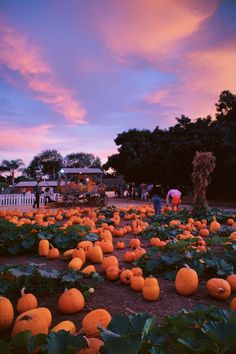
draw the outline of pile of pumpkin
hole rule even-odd
[[[21,292],[21,296],[18,300],[17,305],[17,310],[19,314],[13,324],[14,316],[14,310],[11,302],[7,297],[0,296],[0,332],[8,329],[13,325],[11,335],[13,337],[19,333],[30,330],[32,335],[43,334],[49,334],[49,332],[59,332],[61,329],[69,332],[73,335],[83,334],[87,341],[88,349],[83,349],[76,353],[81,354],[99,353],[99,349],[103,345],[103,341],[99,339],[100,333],[99,326],[106,328],[112,319],[108,311],[104,309],[95,309],[84,316],[82,320],[81,328],[78,332],[73,321],[66,320],[59,323],[50,330],[52,319],[52,315],[49,309],[44,307],[38,307],[38,302],[35,296],[29,293],[25,294],[24,287]],[[85,302],[82,294],[77,288],[72,288],[69,290],[64,292],[60,297],[58,302],[59,310],[65,314],[71,314],[81,311],[84,307]]]

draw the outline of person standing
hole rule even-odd
[[[155,210],[155,214],[161,214],[161,207],[162,199],[161,201],[162,195],[162,189],[160,185],[153,185],[153,186],[149,193],[150,193],[150,196],[153,202],[154,210]]]
[[[172,208],[173,210],[178,212],[179,210],[179,206],[181,202],[181,195],[182,193],[177,189],[173,189],[169,190],[166,196],[166,202],[168,206],[169,204],[169,199],[171,196],[172,200]]]
[[[40,191],[39,182],[37,182],[35,187],[34,189],[35,199],[33,204],[33,208],[35,208],[37,205],[37,208],[39,208],[40,196]]]

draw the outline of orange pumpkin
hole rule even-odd
[[[107,327],[111,320],[111,316],[107,310],[103,309],[97,309],[92,311],[91,311],[86,315],[85,316],[82,321],[82,327],[84,331],[86,336],[91,337],[98,337],[100,333],[98,326],[99,325],[105,328]]]
[[[89,258],[91,262],[96,263],[102,263],[103,258],[103,254],[102,250],[100,246],[94,245],[96,246],[91,247],[88,252],[88,258]]]
[[[130,240],[129,245],[131,247],[140,247],[141,243],[139,239],[138,238],[134,238]]]
[[[160,294],[160,290],[158,282],[156,278],[152,277],[149,277],[144,279],[144,283],[142,291],[143,296],[145,300],[150,301],[155,301],[159,298]]]
[[[236,292],[236,274],[233,274],[229,275],[226,279],[226,281],[230,284],[231,290],[232,292]]]
[[[79,271],[81,268],[83,264],[82,260],[80,259],[82,258],[76,257],[74,258],[69,262],[68,267],[69,269],[73,269]]]
[[[219,231],[219,230],[221,226],[219,225],[221,224],[216,221],[216,217],[214,215],[213,220],[210,225],[210,232],[216,233],[215,232]]]
[[[83,248],[77,248],[76,250],[75,248],[72,254],[72,258],[78,257],[82,260],[82,264],[84,264],[86,260],[86,254]]]
[[[41,240],[40,239],[38,246],[38,252],[40,256],[46,256],[44,257],[48,256],[49,250],[49,241],[45,239]]]
[[[24,286],[21,290],[21,298],[18,299],[17,306],[17,310],[19,313],[23,313],[24,312],[32,309],[37,308],[38,304],[37,298],[32,294],[30,293],[25,294],[25,289]]]
[[[120,271],[118,267],[119,266],[113,265],[109,266],[106,270],[106,275],[107,279],[114,281],[115,280],[118,278],[119,278]]]
[[[92,272],[96,272],[96,269],[93,265],[89,265],[83,269],[82,272],[88,274],[86,275],[90,275]]]
[[[142,291],[144,284],[144,278],[140,275],[138,276],[134,276],[131,280],[130,285],[132,290],[137,291]]]
[[[64,321],[63,321],[58,324],[51,329],[51,332],[56,332],[54,333],[61,331],[59,330],[64,330],[71,333],[73,336],[76,332],[76,328],[73,322],[66,320]]]
[[[206,285],[208,292],[211,296],[221,300],[228,299],[226,298],[230,297],[231,292],[231,288],[229,283],[225,280],[220,278],[211,278],[207,283]]]
[[[14,312],[13,307],[11,302],[8,298],[1,296],[0,297],[0,332],[5,330],[9,328],[11,325],[13,321],[14,316]]]
[[[124,242],[120,241],[118,241],[116,245],[116,248],[119,249],[124,249],[125,247],[125,246]]]
[[[236,310],[236,297],[234,297],[231,301],[231,302],[230,306],[232,310]]]
[[[123,261],[128,263],[132,263],[134,260],[135,255],[134,251],[127,251],[123,256]]]
[[[59,297],[58,303],[59,309],[62,313],[68,314],[72,314],[76,313],[80,311],[84,308],[85,302],[83,294],[77,289],[76,288],[72,288],[68,290],[66,288],[65,292]]]
[[[76,354],[100,354],[100,349],[104,344],[104,343],[101,339],[97,338],[89,338],[85,337],[88,343],[88,348],[79,350]]]
[[[195,270],[191,269],[190,267],[186,265],[187,266],[182,268],[177,272],[175,280],[175,287],[178,293],[185,296],[189,296],[193,294],[194,294],[198,287],[198,276]]]
[[[120,279],[122,283],[128,285],[126,284],[130,284],[130,282],[134,275],[133,274],[131,270],[126,269],[122,271],[120,275]]]
[[[119,267],[119,263],[117,258],[114,256],[107,256],[109,257],[104,257],[102,263],[101,267],[103,272],[106,272],[107,268],[111,266],[115,266]]]
[[[60,253],[58,249],[58,248],[53,247],[50,243],[50,246],[51,248],[48,253],[47,258],[53,260],[51,259],[56,259],[60,257]]]
[[[46,322],[43,318],[39,318],[37,315],[31,314],[24,314],[21,318],[16,321],[15,321],[12,332],[12,337],[19,333],[26,331],[26,330],[31,331],[31,335],[44,334],[48,334],[49,330]]]
[[[141,268],[137,267],[133,267],[131,270],[134,276],[142,276],[143,274],[143,272]]]

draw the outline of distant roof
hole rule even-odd
[[[97,168],[63,168],[63,169],[66,175],[67,174],[73,173],[86,174],[103,174],[103,171],[101,169]]]
[[[22,181],[18,183],[17,182],[16,187],[32,187],[36,186],[37,181]],[[40,183],[39,181],[39,186],[42,187],[49,187],[58,186],[58,181],[41,181]],[[62,180],[61,184],[65,183]]]

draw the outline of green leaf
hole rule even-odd
[[[38,269],[38,272],[42,277],[47,278],[56,279],[60,277],[60,273],[55,269],[51,269],[47,268],[48,269]]]
[[[84,337],[80,336],[74,336],[69,332],[67,332],[63,330],[59,331],[60,332],[50,334],[47,339],[47,344],[45,345],[45,349],[51,354],[70,354],[75,353],[79,350],[83,348],[87,348],[88,347],[87,342]]]
[[[15,255],[19,253],[21,249],[19,244],[15,244],[11,245],[10,248],[9,246],[7,250],[11,255]]]

